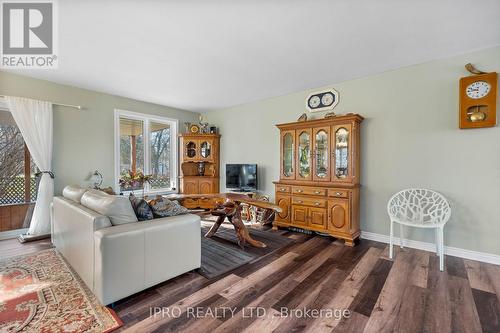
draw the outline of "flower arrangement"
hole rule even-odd
[[[136,171],[128,170],[128,172],[122,174],[119,180],[119,184],[122,189],[142,189],[144,195],[144,185],[147,181],[149,183],[153,175],[146,175],[140,170]]]

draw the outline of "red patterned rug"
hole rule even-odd
[[[45,333],[60,332],[109,332],[121,326],[122,322],[111,309],[101,305],[95,297],[59,254],[53,248],[38,253],[11,258],[0,261],[0,332],[41,332]]]

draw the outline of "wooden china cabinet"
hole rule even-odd
[[[180,145],[182,152],[180,162],[181,169],[180,182],[180,193],[185,194],[204,194],[219,193],[219,157],[220,135],[216,134],[180,134]],[[184,206],[191,209],[198,208],[211,209],[214,205],[213,199],[186,199],[182,201]]]
[[[275,183],[275,196],[276,204],[282,208],[282,213],[278,214],[273,224],[274,228],[290,226],[325,233],[338,238],[344,239],[346,245],[353,246],[355,240],[360,236],[359,219],[359,190],[360,184],[359,153],[360,124],[364,118],[354,113],[343,116],[277,125],[280,131],[280,180]]]

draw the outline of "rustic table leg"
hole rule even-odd
[[[209,231],[205,234],[205,237],[209,238],[213,236],[217,231],[220,226],[224,221],[226,217],[226,215],[220,215],[217,220],[212,226]]]
[[[237,235],[238,239],[238,245],[243,248],[247,243],[252,246],[262,248],[267,247],[265,243],[259,241],[252,238],[247,228],[242,221],[241,215],[242,207],[239,202],[228,201],[223,204],[220,208],[224,208],[212,212],[212,214],[218,216],[217,220],[212,226],[209,231],[205,235],[205,237],[210,238],[216,233],[220,226],[224,221],[226,217],[233,226]]]
[[[238,208],[233,216],[228,216],[229,221],[232,223],[235,229],[237,236],[239,240],[239,244],[243,249],[246,242],[252,246],[262,248],[267,247],[265,243],[259,241],[252,238],[247,228],[242,221],[241,216],[241,206],[237,202]]]

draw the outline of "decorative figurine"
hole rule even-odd
[[[205,174],[205,161],[204,163],[203,161],[198,163],[198,175],[200,176],[204,176]]]
[[[298,119],[298,121],[307,121],[307,117],[308,118],[306,113],[303,113]]]
[[[200,132],[204,134],[208,134],[209,132],[209,126],[208,122],[203,123],[203,118],[200,114],[199,120],[200,128]]]

